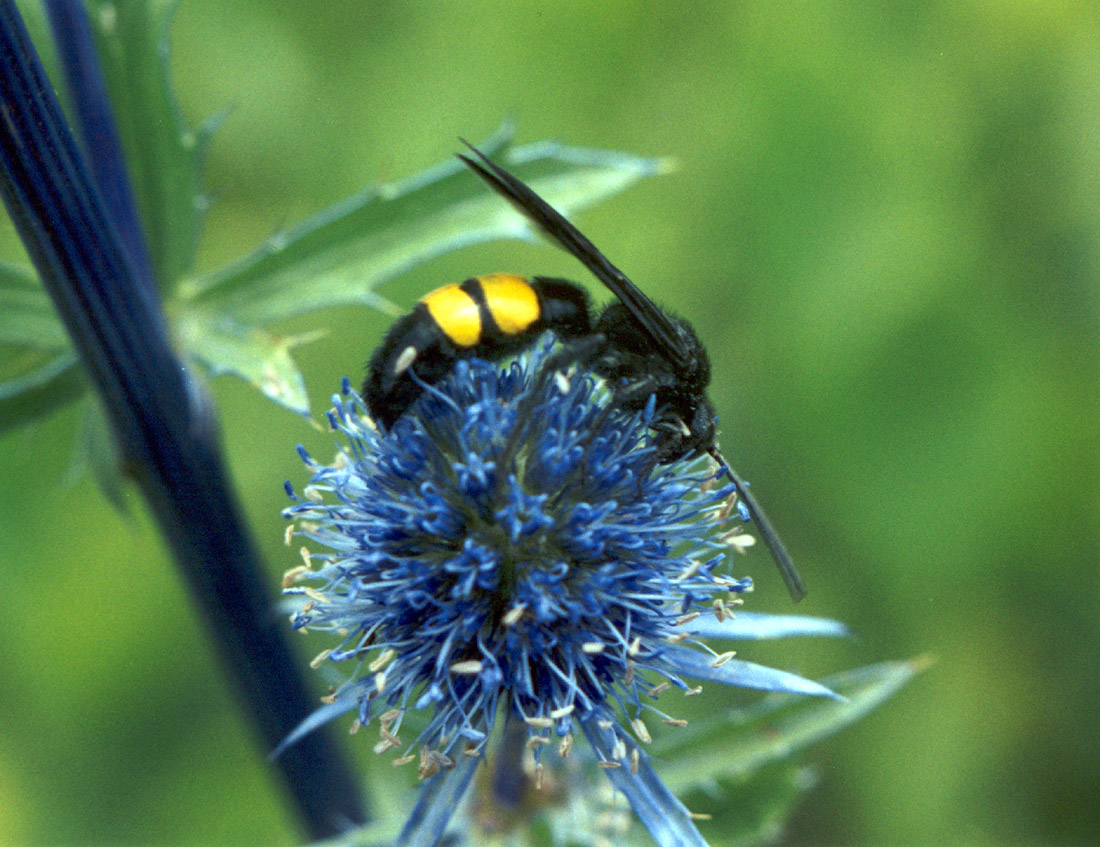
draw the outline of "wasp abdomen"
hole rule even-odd
[[[373,419],[388,429],[423,390],[418,382],[432,385],[450,373],[456,359],[474,356],[494,360],[528,347],[542,331],[553,330],[563,341],[592,332],[587,294],[573,283],[559,279],[539,277],[532,279],[510,274],[492,274],[467,279],[463,283],[444,286],[425,295],[410,313],[396,322],[370,360],[363,395]]]

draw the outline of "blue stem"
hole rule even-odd
[[[150,260],[106,86],[83,0],[46,0],[45,6],[61,63],[84,155],[109,217],[133,267],[138,281],[153,290],[153,274]]]
[[[13,0],[0,0],[0,192],[27,250],[70,333],[90,379],[99,391],[116,436],[125,468],[141,488],[202,611],[267,749],[271,749],[314,708],[273,607],[257,551],[246,529],[220,450],[217,425],[204,392],[191,380],[168,343],[168,332],[151,286],[142,285],[82,161]],[[332,737],[317,732],[287,752],[278,763],[311,837],[324,837],[365,819],[356,780]]]

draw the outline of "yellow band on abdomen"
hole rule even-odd
[[[539,317],[540,308],[537,296],[530,283],[523,277],[511,274],[501,274],[482,275],[479,279],[486,302],[494,321],[505,335],[516,335],[522,333]]]
[[[482,331],[481,320],[477,303],[455,283],[437,289],[424,296],[421,301],[427,308],[432,318],[451,342],[462,347],[474,346],[481,338]]]

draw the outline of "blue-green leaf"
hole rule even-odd
[[[73,464],[69,475],[72,482],[80,477],[85,470],[90,470],[100,490],[112,505],[122,514],[129,514],[126,498],[127,489],[123,475],[121,455],[99,398],[92,395],[85,404],[76,439]]]
[[[0,343],[53,352],[67,350],[70,346],[67,334],[57,315],[49,298],[41,284],[30,270],[0,262]]]
[[[25,357],[11,360],[10,366],[22,369],[15,375],[0,381],[0,432],[13,427],[27,424],[64,406],[81,396],[86,386],[83,374],[74,351],[63,351],[58,353],[33,355],[28,353]]]
[[[123,143],[157,279],[162,287],[170,285],[191,269],[206,203],[201,191],[201,166],[213,125],[191,130],[184,122],[170,84],[168,30],[177,0],[90,0],[89,10],[120,134]]]
[[[0,431],[30,422],[54,411],[81,396],[85,383],[76,355],[44,289],[29,270],[0,262],[0,374]]]
[[[180,296],[248,325],[262,325],[320,309],[349,304],[385,306],[377,291],[379,285],[413,266],[457,248],[496,239],[533,237],[525,218],[489,190],[456,159],[448,160],[404,181],[371,188],[268,240],[257,252],[238,263],[185,283]],[[592,205],[667,167],[667,161],[614,152],[567,147],[549,141],[507,150],[502,134],[481,146],[488,154],[501,155],[515,173],[565,214]]]
[[[724,779],[685,794],[683,800],[693,814],[705,818],[697,825],[711,847],[735,847],[775,843],[796,805],[817,782],[811,769],[788,762],[774,762],[742,780]]]
[[[301,336],[279,336],[258,328],[245,326],[223,315],[193,309],[180,314],[175,326],[176,334],[186,356],[202,364],[214,375],[229,373],[244,379],[270,399],[300,414],[309,415],[309,404],[304,380],[290,353],[292,347],[313,339],[317,335]]]
[[[742,778],[771,763],[788,759],[792,753],[831,735],[859,719],[891,697],[928,663],[925,659],[891,662],[869,666],[828,677],[821,682],[846,699],[841,700],[785,694],[772,694],[750,707],[734,710],[667,734],[655,741],[652,752],[666,763],[662,775],[674,790],[680,791],[715,778]]]

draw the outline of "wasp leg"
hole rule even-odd
[[[572,367],[583,368],[591,367],[605,353],[607,346],[607,339],[601,332],[561,341],[561,348],[552,354],[546,362],[545,368],[550,371],[565,371]]]

